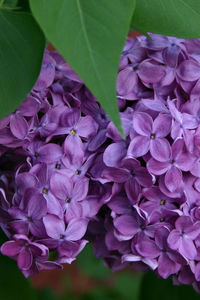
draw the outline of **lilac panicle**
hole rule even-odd
[[[173,276],[173,280],[178,284],[192,284],[196,290],[200,292],[200,124],[200,39],[188,40],[151,34],[151,41],[142,35],[134,39],[128,38],[121,56],[117,81],[117,98],[122,124],[126,138],[123,140],[115,126],[79,77],[56,51],[46,50],[40,75],[33,89],[17,110],[0,121],[0,225],[9,240],[1,246],[1,252],[17,261],[18,266],[27,278],[45,269],[62,268],[62,263],[72,263],[88,242],[93,243],[95,255],[102,258],[107,266],[117,271],[128,266],[144,271],[151,269],[164,279]],[[56,257],[52,261],[51,252],[56,253]]]

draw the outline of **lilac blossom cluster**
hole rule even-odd
[[[95,255],[104,259],[105,263],[115,271],[130,265],[142,271],[152,269],[161,277],[166,278],[172,275],[176,284],[193,284],[196,290],[200,289],[200,93],[200,40],[187,40],[151,34],[151,40],[143,36],[134,39],[128,38],[121,57],[117,82],[117,96],[121,119],[126,137],[124,141],[117,129],[81,80],[57,52],[46,50],[40,75],[32,91],[16,111],[0,121],[0,225],[10,240],[1,246],[1,253],[14,259],[26,277],[33,275],[43,269],[61,268],[63,263],[71,263],[89,241],[93,243]]]

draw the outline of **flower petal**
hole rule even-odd
[[[33,259],[31,251],[28,247],[24,247],[20,252],[17,259],[18,267],[22,270],[29,270],[32,264]]]
[[[163,162],[169,161],[169,160],[171,156],[171,148],[169,143],[167,139],[163,138],[155,138],[153,141],[153,138],[150,142],[150,152],[153,158],[158,161]]]
[[[58,218],[57,216],[53,215],[48,215],[43,218],[44,225],[48,236],[54,239],[60,239],[60,236],[65,234],[65,226],[64,221]]]
[[[80,219],[74,219],[70,221],[67,227],[65,234],[65,239],[69,241],[75,241],[79,240],[84,236],[87,229],[88,221],[89,220],[82,218],[78,218]]]
[[[128,156],[139,157],[144,155],[149,151],[150,139],[148,137],[144,136],[137,136],[133,138],[128,148],[127,154]]]
[[[136,132],[140,135],[145,136],[150,136],[150,135],[152,132],[153,121],[151,117],[151,116],[146,113],[142,112],[135,112],[133,116],[133,127]]]
[[[182,183],[182,173],[179,169],[174,166],[172,166],[167,172],[165,176],[165,184],[169,191],[173,192],[177,190],[180,186]]]
[[[14,241],[7,241],[9,242],[5,242],[1,247],[1,253],[4,255],[11,257],[16,255],[20,252],[22,247],[18,242]]]

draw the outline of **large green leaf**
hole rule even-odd
[[[139,300],[145,300],[149,299],[156,300],[186,300],[190,299],[194,300],[198,300],[200,299],[200,295],[196,293],[192,287],[190,286],[183,285],[179,286],[174,286],[171,279],[165,279],[167,280],[157,278],[157,277],[154,273],[150,272],[148,272],[148,273],[144,275],[141,286],[141,291]]]
[[[11,11],[1,9],[0,12],[0,118],[1,118],[16,109],[30,91],[34,84],[39,74],[45,45],[44,35],[37,24],[29,13]]]
[[[175,36],[185,38],[195,38],[200,37],[200,0],[136,0],[136,6],[133,18],[133,26],[138,30],[166,35]]]
[[[116,98],[116,79],[120,55],[122,50],[129,27],[135,4],[135,0],[61,0],[57,1],[53,0],[30,0],[31,8],[34,15],[49,40],[63,56],[72,67],[80,76],[91,91],[97,98],[115,124],[122,132],[120,122]]]

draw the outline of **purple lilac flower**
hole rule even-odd
[[[133,127],[137,134],[132,140],[129,146],[128,151],[128,155],[132,155],[134,157],[139,157],[145,155],[149,150],[153,158],[159,161],[163,162],[167,160],[170,156],[171,152],[170,145],[168,141],[165,137],[170,133],[171,127],[171,117],[167,115],[163,114],[159,114],[155,120],[153,121],[152,117],[146,113],[142,112],[136,112],[133,117]]]
[[[134,40],[128,38],[120,61],[117,85],[117,97],[122,123],[126,138],[123,140],[115,126],[79,77],[56,51],[45,51],[41,73],[33,89],[17,110],[0,121],[0,225],[10,240],[1,246],[1,252],[17,261],[18,266],[27,278],[45,269],[62,268],[62,263],[72,263],[88,242],[93,242],[95,255],[104,259],[105,264],[114,270],[119,270],[129,265],[142,271],[153,270],[161,277],[167,278],[171,275],[177,284],[192,284],[196,290],[200,292],[200,159],[200,104],[199,39],[187,40],[151,34],[151,40],[141,36]],[[52,252],[57,254],[55,260],[49,260]]]

